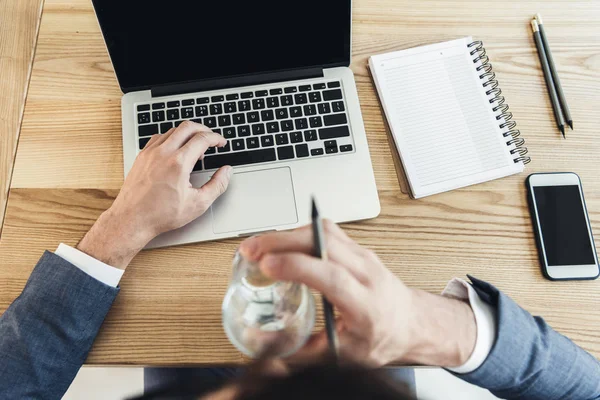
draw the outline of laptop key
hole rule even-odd
[[[183,123],[185,121],[181,120],[179,120],[174,123],[175,127],[177,127]]]
[[[210,107],[210,114],[213,115],[218,115],[223,113],[223,109],[222,104],[218,103],[216,104],[211,104]]]
[[[325,115],[323,118],[325,127],[326,126],[346,124],[347,124],[347,119],[345,114],[343,113],[338,114]]]
[[[156,103],[152,104],[152,109],[155,110],[160,109],[164,109],[165,107],[165,103]]]
[[[321,140],[325,140],[337,138],[350,136],[349,128],[346,124],[341,126],[331,127],[327,128],[323,128],[319,130],[319,137]]]
[[[326,114],[331,113],[331,108],[329,104],[330,103],[320,103],[318,106],[319,114]]]
[[[248,149],[257,148],[259,147],[259,139],[255,137],[251,137],[246,139],[246,142]]]
[[[300,144],[295,146],[296,153],[297,157],[301,158],[310,156],[309,155],[309,151],[308,146],[307,144]]]
[[[274,88],[276,89],[271,89],[269,92],[270,95],[278,95],[283,93],[282,89],[280,88]]]
[[[265,100],[262,98],[257,98],[259,99],[255,99],[252,101],[253,107],[253,109],[256,110],[264,109],[265,107]]]
[[[343,98],[341,89],[335,89],[333,90],[329,90],[323,91],[323,98],[325,101],[338,100]]]
[[[215,128],[217,125],[216,117],[207,117],[203,119],[204,125],[210,128]]]
[[[163,111],[153,111],[152,114],[152,122],[160,122],[165,121],[165,112]]]
[[[164,133],[168,132],[172,127],[173,129],[173,123],[171,122],[165,122],[160,124],[160,133]]]
[[[138,129],[138,134],[140,137],[145,136],[150,136],[156,134],[158,134],[159,130],[159,128],[158,124],[150,124],[152,125],[147,125],[139,126]]]
[[[291,132],[290,135],[291,143],[301,143],[303,140],[302,133],[300,132]]]
[[[316,90],[325,89],[326,87],[325,83],[316,83],[318,84],[313,84],[313,89]]]
[[[226,145],[222,147],[217,148],[217,152],[219,153],[223,153],[231,151],[231,142],[229,141],[227,141]]]
[[[252,125],[252,133],[255,135],[260,135],[265,134],[265,125],[262,123],[258,123],[260,124],[256,124]]]
[[[218,122],[220,127],[227,126],[231,125],[231,119],[230,115],[223,115],[218,117]]]
[[[343,145],[339,147],[341,153],[342,152],[349,152],[353,150],[353,146],[351,145]]]
[[[277,109],[275,112],[276,117],[278,120],[288,118],[288,112],[286,108],[279,108],[281,109]]]
[[[241,137],[250,136],[250,134],[251,134],[249,125],[241,125],[243,126],[238,126],[238,136]]]
[[[265,122],[274,120],[275,118],[273,110],[264,110],[262,111],[261,112],[261,120]]]
[[[288,87],[284,89],[285,93],[293,93],[297,92],[297,87]]]
[[[315,149],[311,149],[311,155],[313,156],[322,155],[324,154],[324,150],[321,148],[317,148]]]
[[[293,105],[293,97],[290,95],[283,95],[285,96],[281,96],[281,102],[282,106],[289,106]]]
[[[279,107],[279,98],[277,97],[271,97],[267,98],[267,107],[270,108],[274,108]]]
[[[252,151],[242,151],[221,155],[206,157],[204,160],[205,169],[214,169],[219,168],[225,165],[237,166],[240,165],[246,165],[264,162],[276,161],[276,154],[274,148],[268,148]]]
[[[284,133],[280,134],[275,135],[275,140],[277,145],[284,145],[289,143],[288,136],[288,134]]]
[[[306,118],[300,118],[295,120],[295,128],[299,130],[303,130],[308,128],[308,123]]]
[[[171,102],[167,102],[167,107],[169,108],[180,107],[180,101],[169,101]]]
[[[140,112],[145,111],[149,111],[150,109],[150,105],[148,104],[144,104],[146,105],[138,105],[137,107],[137,111]]]
[[[205,154],[215,154],[216,152],[216,148],[214,147],[210,147],[206,150]]]
[[[241,113],[239,114],[234,114],[233,117],[233,121],[234,125],[246,124],[245,114],[241,114]]]
[[[145,137],[147,138],[140,138],[139,141],[139,148],[140,150],[144,148],[150,139],[150,137]]]
[[[322,98],[320,92],[313,92],[309,93],[309,101],[312,103],[317,103],[322,101]]]
[[[226,96],[226,100],[237,100],[239,99],[239,95],[237,94],[229,94],[227,95]]]
[[[253,92],[243,92],[245,93],[241,93],[241,97],[242,99],[246,99],[253,98],[254,97]]]
[[[179,109],[168,109],[167,112],[167,119],[170,120],[176,120],[180,118]]]
[[[194,109],[191,107],[181,108],[182,117],[187,119],[195,117],[194,116]]]
[[[305,141],[315,141],[318,139],[316,130],[312,129],[304,132],[304,135]]]
[[[249,100],[242,100],[238,102],[238,108],[240,112],[247,111],[249,111],[251,107],[251,104]]]
[[[187,100],[183,100],[182,103],[183,106],[188,106],[193,105],[195,104],[195,100],[193,99],[185,99]]]
[[[274,133],[279,132],[279,123],[276,121],[272,122],[270,122],[266,124],[266,128],[268,133]]]
[[[326,154],[331,154],[338,153],[338,149],[337,146],[335,147],[326,147],[325,150]]]
[[[317,128],[322,126],[322,120],[320,116],[313,116],[315,117],[310,117],[309,122],[310,120],[310,127],[313,128]]]
[[[232,149],[235,151],[245,150],[245,143],[244,139],[237,139],[232,141]]]
[[[337,143],[336,140],[326,140],[324,143],[325,148],[333,147],[337,147]]]
[[[293,122],[292,120],[283,120],[285,121],[281,121],[281,130],[284,131],[290,131],[294,129]]]
[[[291,119],[292,118],[297,118],[302,116],[302,108],[299,106],[294,106],[296,107],[291,107],[289,110]]]
[[[237,107],[235,102],[228,102],[224,104],[224,109],[226,113],[233,113],[237,112]]]
[[[258,97],[266,97],[268,94],[267,90],[261,90],[259,91],[255,91],[255,95]]]
[[[293,146],[282,146],[284,147],[279,147],[277,148],[277,152],[279,160],[293,159],[294,157],[294,151]]]
[[[271,135],[261,136],[261,143],[262,147],[270,147],[274,146],[273,136]]]
[[[308,101],[307,94],[305,93],[299,93],[294,96],[295,100],[295,103],[299,105],[304,104],[306,104]]]
[[[227,127],[223,129],[223,137],[227,139],[231,139],[236,137],[236,131],[234,127]]]
[[[305,115],[308,116],[316,115],[317,113],[317,111],[316,106],[311,104],[312,105],[305,105],[303,106],[304,112]]]
[[[204,105],[202,106],[196,106],[195,108],[196,116],[198,117],[207,116],[208,114],[208,106]]]
[[[328,82],[327,86],[329,87],[327,88],[338,88],[340,87],[340,83],[339,81],[335,81],[333,82]]]
[[[224,96],[222,95],[215,95],[217,96],[212,96],[211,98],[211,102],[220,102],[224,101]]]
[[[196,100],[196,104],[208,104],[209,102],[209,98],[207,97],[203,97],[201,98],[197,98]]]
[[[311,89],[311,85],[302,85],[300,86],[299,87],[299,91],[302,92],[310,91]]]
[[[345,111],[344,101],[336,101],[331,103],[334,112],[341,112]]]
[[[251,112],[247,113],[247,119],[249,123],[259,122],[259,113],[255,111],[256,112]]]
[[[138,124],[142,124],[149,123],[151,122],[150,113],[148,112],[144,112],[146,113],[141,113],[137,115],[138,119]]]
[[[193,172],[200,171],[203,169],[202,166],[202,160],[198,160],[195,165],[193,169]]]

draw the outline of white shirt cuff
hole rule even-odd
[[[113,267],[106,264],[76,249],[62,243],[61,243],[54,254],[69,262],[90,276],[103,283],[109,286],[117,287],[124,272],[124,270]]]
[[[474,371],[482,365],[491,351],[496,339],[496,309],[481,299],[475,290],[469,283],[462,279],[455,278],[448,283],[442,294],[443,296],[455,298],[462,300],[468,300],[476,318],[477,334],[476,343],[473,352],[465,364],[457,367],[447,369],[458,374],[466,374]]]

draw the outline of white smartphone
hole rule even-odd
[[[526,183],[528,191],[529,204],[536,237],[537,245],[544,275],[551,280],[571,280],[596,279],[600,274],[597,255],[580,179],[576,173],[537,173],[529,176]]]

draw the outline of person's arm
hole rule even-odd
[[[600,399],[600,364],[589,354],[553,330],[539,318],[535,318],[490,285],[473,278],[468,297],[460,296],[444,297],[407,287],[384,266],[374,253],[357,245],[337,225],[327,222],[326,227],[326,243],[329,261],[312,258],[312,232],[306,228],[290,232],[273,233],[251,238],[243,242],[240,249],[246,258],[258,262],[264,273],[276,280],[288,280],[303,283],[325,295],[341,313],[337,324],[341,360],[378,367],[390,364],[433,365],[447,368],[463,379],[488,389],[500,397],[512,399]],[[328,354],[326,334],[321,331],[291,360],[302,362]]]
[[[554,399],[569,400],[583,400],[600,399],[600,362],[591,355],[576,345],[571,340],[553,330],[542,318],[533,316],[519,306],[507,296],[488,283],[470,277],[473,286],[481,299],[496,309],[496,339],[491,351],[482,365],[474,371],[467,374],[456,374],[459,378],[489,390],[497,397],[511,399],[550,400]]]
[[[122,274],[114,268],[125,269],[136,254],[153,238],[159,234],[185,225],[204,213],[216,198],[226,190],[232,172],[231,167],[223,167],[201,188],[193,188],[190,183],[190,175],[195,164],[209,146],[223,146],[226,140],[202,125],[186,122],[166,134],[154,136],[137,158],[115,202],[96,222],[77,247],[81,254],[69,248],[59,247],[56,254],[46,252],[37,264],[21,294],[0,317],[0,399],[61,398],[86,358],[96,336],[119,290],[116,286]]]

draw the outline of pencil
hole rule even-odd
[[[324,235],[322,221],[319,214],[314,197],[312,198],[312,224],[314,247],[314,256],[323,260],[327,260],[327,254],[324,239]],[[336,330],[334,315],[334,310],[332,304],[327,300],[325,296],[322,296],[326,330],[328,340],[329,348],[333,356],[337,358],[338,352],[338,340]]]
[[[568,104],[562,88],[561,82],[557,72],[550,47],[545,32],[542,19],[539,13],[535,17],[536,21],[538,25],[540,34],[550,69],[552,76],[555,88],[557,92],[561,107],[564,114],[564,117],[571,129],[573,129],[573,123]]]
[[[534,41],[535,41],[546,82],[547,88],[552,104],[557,124],[564,138],[566,138],[565,133],[565,123],[558,97],[551,74],[550,69],[540,34],[538,25],[535,19],[531,21],[531,23],[533,29]]]

